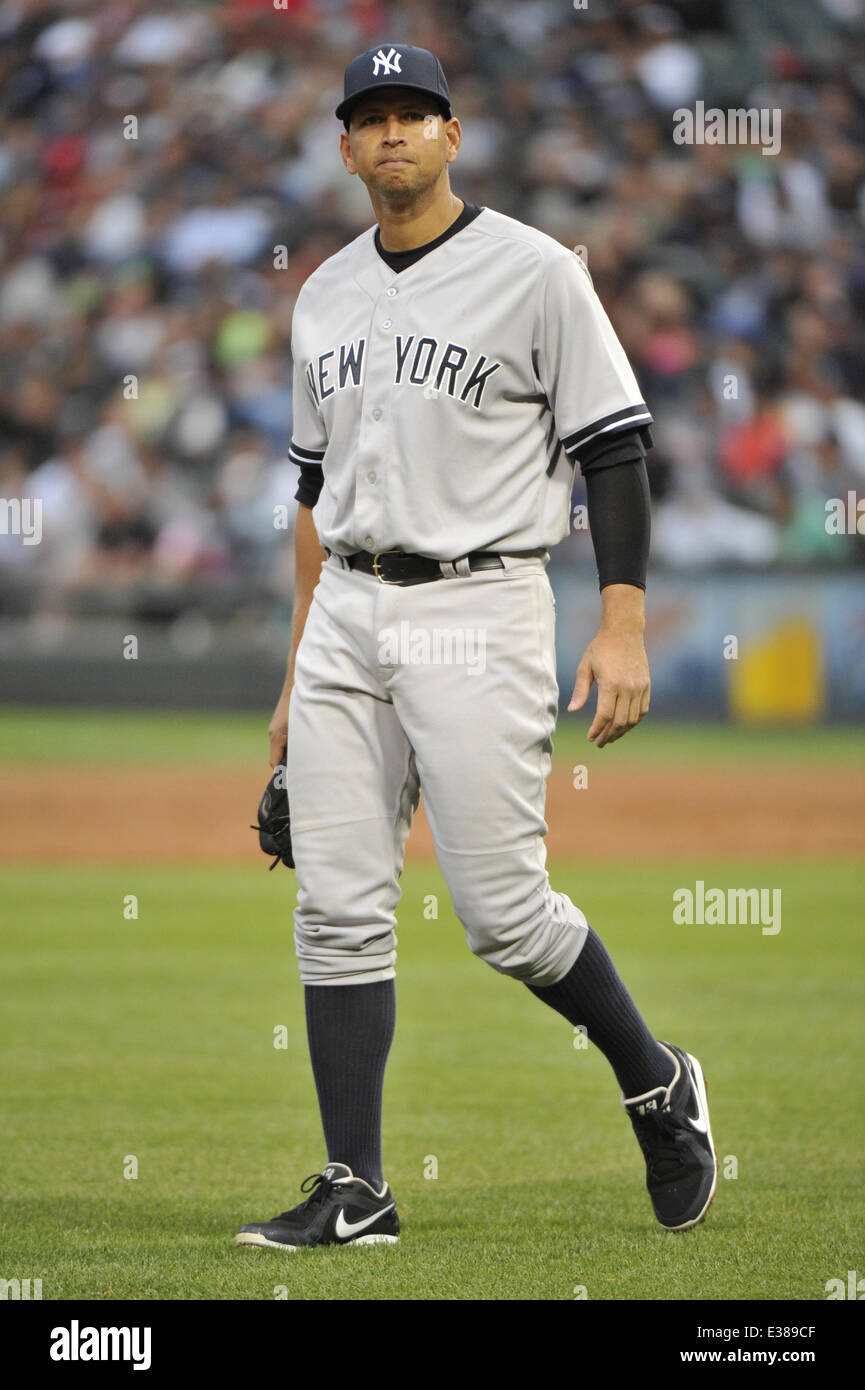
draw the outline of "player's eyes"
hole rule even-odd
[[[409,120],[422,121],[426,118],[420,111],[411,111],[403,113],[403,119]],[[361,118],[361,126],[374,122],[380,121],[383,117],[371,114],[363,118]]]

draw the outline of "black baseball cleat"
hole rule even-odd
[[[306,1201],[267,1222],[244,1225],[236,1237],[236,1244],[293,1251],[299,1248],[330,1244],[349,1245],[396,1244],[399,1240],[399,1221],[388,1183],[378,1192],[363,1179],[355,1177],[348,1165],[330,1162],[321,1173],[309,1175],[300,1187],[302,1192],[312,1192]]]
[[[637,1097],[622,1100],[645,1158],[647,1171],[646,1184],[658,1222],[667,1230],[680,1231],[693,1227],[703,1220],[715,1194],[718,1165],[710,1126],[705,1081],[698,1059],[671,1044],[663,1042],[676,1062],[676,1072],[671,1082]]]

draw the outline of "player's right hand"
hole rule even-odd
[[[275,767],[281,762],[287,739],[288,711],[291,691],[284,689],[277,703],[268,728],[269,744],[269,762],[271,767]]]

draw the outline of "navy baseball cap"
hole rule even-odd
[[[335,111],[336,117],[348,123],[353,106],[360,97],[386,87],[404,87],[422,92],[435,98],[442,110],[445,119],[450,119],[452,115],[448,85],[439,60],[432,52],[423,48],[407,45],[383,45],[357,56],[346,68],[344,78],[344,98]]]

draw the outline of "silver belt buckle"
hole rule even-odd
[[[373,555],[373,574],[382,584],[399,585],[400,580],[390,580],[384,577],[380,572],[378,564],[380,555],[395,554],[402,554],[403,552],[397,548],[378,552]]]

